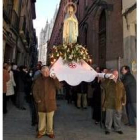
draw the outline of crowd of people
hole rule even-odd
[[[26,110],[25,106],[25,102],[27,102],[29,106],[31,115],[31,122],[33,126],[37,124],[37,128],[38,132],[37,134],[37,138],[41,138],[43,135],[47,134],[50,138],[54,138],[53,123],[53,117],[57,106],[56,102],[56,98],[63,94],[63,99],[66,99],[68,104],[74,104],[78,109],[82,109],[84,110],[91,107],[92,109],[92,118],[95,122],[96,125],[103,124],[105,128],[105,134],[110,134],[112,127],[114,127],[115,131],[120,134],[124,134],[121,128],[122,113],[126,110],[128,120],[126,124],[127,125],[136,127],[136,81],[130,70],[129,66],[122,66],[121,71],[122,76],[119,78],[119,71],[105,68],[101,70],[99,66],[94,69],[99,73],[112,74],[109,78],[104,77],[104,78],[97,77],[90,83],[85,82],[81,82],[78,86],[71,86],[64,82],[59,82],[56,76],[54,75],[50,77],[49,68],[48,66],[42,66],[42,62],[38,62],[36,69],[29,69],[25,66],[18,67],[15,63],[12,64],[4,63],[3,68],[3,113],[5,114],[8,112],[7,107],[7,102],[11,101],[18,109],[22,110]]]
[[[136,127],[136,99],[137,101],[136,94],[136,81],[134,77],[131,73],[129,66],[123,66],[120,71],[121,75],[119,78],[119,74],[118,70],[109,69],[105,68],[101,69],[100,67],[96,67],[95,70],[99,73],[111,74],[113,75],[109,78],[104,77],[104,78],[97,77],[90,83],[82,82],[80,85],[73,87],[64,82],[63,86],[65,93],[66,99],[68,103],[69,104],[73,102],[75,106],[79,109],[84,108],[82,109],[87,109],[88,106],[91,106],[92,110],[92,119],[95,120],[95,125],[100,124],[105,127],[105,134],[110,134],[112,127],[113,126],[116,132],[120,134],[123,134],[121,127],[122,116],[123,117],[125,117],[124,123],[129,126]]]
[[[40,73],[39,72],[41,68],[41,66],[40,61],[35,69],[29,69],[25,66],[19,66],[19,67],[15,64],[14,63],[10,64],[8,63],[4,63],[3,68],[3,114],[7,114],[8,110],[7,109],[7,102],[9,102],[11,100],[14,106],[18,108],[20,110],[26,110],[25,106],[26,102],[29,104],[30,110],[32,117],[32,125],[35,125],[37,121],[37,119],[36,115],[34,115],[36,112],[34,100],[32,90],[33,84],[35,80]]]

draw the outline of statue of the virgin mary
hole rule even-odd
[[[68,44],[75,43],[77,42],[78,32],[78,21],[75,15],[77,7],[76,6],[74,3],[71,2],[67,4],[65,8],[66,15],[65,16],[63,28],[63,44]]]
[[[63,57],[59,57],[59,58],[53,65],[50,70],[50,76],[54,76],[55,75],[59,80],[60,81],[65,81],[70,85],[75,86],[79,84],[83,81],[90,82],[94,80],[96,76],[103,77],[104,77],[105,74],[103,73],[98,73],[89,65],[83,60],[82,61],[81,59],[82,63],[78,63],[74,62],[67,64],[65,64],[63,59],[61,58]],[[69,45],[67,44],[77,43],[78,31],[78,21],[75,15],[76,9],[76,5],[73,3],[71,2],[67,4],[65,8],[66,13],[64,21],[63,32],[63,44]],[[109,74],[108,77],[110,76]]]

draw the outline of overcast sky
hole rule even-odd
[[[47,18],[49,22],[53,17],[56,7],[57,6],[59,6],[60,0],[37,0],[35,4],[37,5],[35,5],[36,7],[36,18],[33,22],[35,30],[36,28],[36,33],[39,40],[39,36],[41,29],[45,27],[45,24],[47,20]]]

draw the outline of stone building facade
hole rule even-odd
[[[42,64],[46,65],[47,58],[47,54],[48,42],[50,38],[52,31],[55,21],[58,10],[57,6],[53,17],[51,21],[50,20],[50,24],[47,20],[44,30],[43,28],[40,33],[39,46],[39,55],[38,60],[42,62]]]
[[[136,72],[137,72],[136,68],[137,58],[137,48],[136,44],[137,40],[137,25],[136,12],[137,8],[136,7],[137,3],[136,5],[136,0],[122,0],[122,8],[123,24],[123,42],[124,56],[121,60],[121,64],[125,64],[130,66],[134,75],[136,76]]]
[[[118,68],[119,70],[119,58],[124,56],[123,55],[123,34],[122,9],[122,5],[121,1],[103,0],[76,0],[77,6],[77,15],[79,23],[79,43],[88,47],[89,52],[92,56],[93,61],[94,65],[97,65],[101,67],[114,68]]]
[[[36,55],[37,57],[37,43],[36,34],[35,30],[33,26],[33,20],[36,18],[35,5],[36,0],[3,0],[3,61],[6,62],[14,62],[18,64],[16,65],[26,65],[29,67],[35,65],[32,59],[34,56],[32,55]],[[34,49],[34,53],[33,51]]]

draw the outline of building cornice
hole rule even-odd
[[[122,10],[122,15],[125,16],[129,13],[130,13],[135,9],[136,9],[137,6],[136,1],[133,5],[126,9]]]

